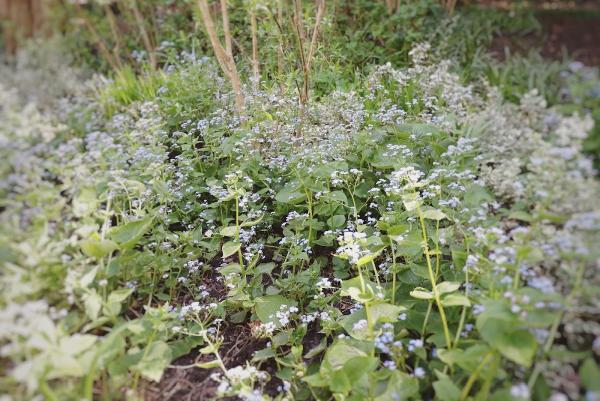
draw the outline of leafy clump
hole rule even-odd
[[[209,59],[196,59],[174,64],[153,78],[132,76],[111,82],[94,81],[78,101],[63,101],[60,113],[45,112],[32,103],[24,106],[6,86],[0,86],[2,151],[0,232],[2,356],[7,361],[1,386],[18,400],[41,395],[47,399],[92,399],[100,391],[107,399],[135,398],[176,369],[199,369],[215,398],[233,396],[248,400],[337,399],[358,400],[437,399],[447,401],[472,399],[515,400],[599,394],[594,379],[600,329],[598,322],[597,269],[600,216],[595,203],[600,191],[591,160],[581,152],[592,123],[589,117],[551,107],[533,90],[514,103],[504,99],[495,87],[476,88],[462,82],[449,62],[432,59],[427,43],[411,49],[412,64],[406,68],[374,67],[366,78],[357,75],[349,90],[332,91],[303,105],[277,87],[245,90],[245,113],[234,112],[234,97]],[[229,348],[235,330],[253,345],[252,353],[238,360]],[[159,88],[127,97],[145,79]],[[176,360],[193,352],[194,358],[186,367]],[[581,384],[564,378],[578,371]]]

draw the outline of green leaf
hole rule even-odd
[[[361,267],[367,264],[369,264],[377,258],[381,252],[381,249],[380,251],[374,252],[367,255],[361,257],[357,262],[357,267]]]
[[[459,388],[452,382],[448,376],[444,375],[438,380],[434,382],[433,385],[436,394],[436,398],[442,401],[455,401],[459,400],[461,392]]]
[[[347,197],[343,191],[337,190],[328,193],[324,195],[324,198],[346,205],[348,204],[348,200]]]
[[[422,212],[424,218],[427,219],[438,221],[448,217],[447,216],[447,215],[441,211],[437,209],[427,209]]]
[[[358,321],[362,320],[366,320],[366,316],[365,309],[361,308],[348,315],[343,316],[339,321],[341,325],[351,337],[360,340],[367,340],[370,334],[368,327],[355,326]]]
[[[429,300],[434,299],[434,294],[431,292],[423,288],[419,287],[416,288],[416,289],[410,292],[410,295],[415,298],[420,299]]]
[[[98,318],[102,305],[102,299],[98,293],[94,290],[87,292],[83,297],[85,310],[85,312],[89,319],[94,320]]]
[[[335,215],[328,219],[327,220],[327,224],[328,224],[330,228],[335,229],[342,227],[345,223],[346,220],[344,215]]]
[[[275,263],[271,262],[267,262],[269,263],[262,263],[255,267],[255,273],[264,274],[270,274],[275,267]]]
[[[222,258],[226,258],[236,253],[241,247],[241,243],[232,241],[231,241],[224,243],[222,249],[223,254]]]
[[[256,314],[262,323],[266,323],[273,322],[278,328],[282,325],[275,315],[284,305],[288,307],[297,306],[297,302],[286,298],[280,295],[268,295],[255,299],[255,306]]]
[[[233,237],[237,235],[238,229],[236,226],[227,226],[229,227],[225,227],[220,230],[220,235],[226,237]]]
[[[449,282],[445,281],[438,284],[437,285],[437,289],[439,293],[440,294],[444,294],[453,292],[459,289],[461,284],[462,283],[456,282]]]
[[[436,126],[427,124],[419,123],[404,123],[397,126],[398,131],[407,133],[418,136],[422,136],[428,134],[437,134],[441,133],[440,128]]]
[[[119,244],[122,249],[133,248],[150,228],[151,228],[153,220],[153,216],[145,216],[147,217],[134,221],[132,221],[123,225],[115,227],[109,231],[108,236]]]
[[[123,288],[111,292],[108,297],[107,301],[103,309],[104,314],[108,316],[115,317],[119,314],[121,310],[121,306],[122,302],[126,300],[130,296],[134,289]]]
[[[369,311],[373,321],[378,322],[395,322],[400,314],[402,312],[408,310],[404,307],[399,305],[395,305],[387,303],[377,303],[369,306]]]
[[[118,249],[118,245],[114,241],[110,240],[103,240],[89,239],[87,240],[81,241],[81,249],[87,256],[96,258],[100,259]]]
[[[591,392],[600,392],[600,368],[595,362],[592,358],[588,358],[582,365],[579,370],[579,377],[582,384],[584,385],[585,389]]]
[[[527,222],[531,222],[534,220],[532,215],[524,211],[518,210],[517,211],[513,211],[509,214],[508,218]]]
[[[484,202],[490,202],[494,200],[494,198],[488,190],[482,186],[477,184],[473,184],[468,186],[465,192],[464,197],[465,201],[467,205],[472,207],[476,207],[480,206]]]
[[[247,220],[241,223],[240,226],[243,227],[248,227],[253,226],[259,223],[263,219],[264,215],[264,214],[258,218],[254,220]]]
[[[407,212],[408,211],[412,211],[416,209],[422,204],[422,199],[421,201],[416,193],[407,193],[409,194],[404,194],[402,197],[403,204]]]
[[[456,294],[452,293],[454,294],[449,294],[443,297],[441,300],[442,305],[450,307],[451,306],[467,306],[467,307],[471,306],[470,300],[464,295],[462,294]]]
[[[145,378],[156,382],[160,381],[164,371],[171,361],[172,355],[170,348],[164,341],[153,341],[144,352],[142,359],[132,367],[132,369],[139,372]]]
[[[321,374],[326,374],[334,370],[341,369],[348,360],[357,357],[369,355],[374,346],[371,342],[361,341],[345,338],[336,340],[328,349],[323,359],[323,362],[320,367]]]
[[[301,202],[305,199],[305,194],[297,189],[298,183],[291,183],[282,189],[276,194],[275,199],[277,202],[284,203],[288,203],[295,204]]]
[[[535,338],[529,331],[522,329],[515,329],[513,325],[507,325],[505,320],[489,318],[482,324],[477,325],[484,340],[493,347],[497,349],[504,357],[516,363],[526,367],[530,367],[536,352],[537,346],[537,342]]]
[[[83,188],[73,199],[72,206],[73,214],[77,217],[84,217],[89,215],[94,212],[97,208],[98,202],[96,191],[92,188]]]
[[[258,362],[267,360],[276,356],[276,355],[272,348],[266,348],[259,350],[254,353],[252,359],[253,362]]]
[[[408,374],[395,370],[397,371],[392,371],[388,380],[385,389],[382,393],[375,397],[375,401],[393,401],[414,399],[412,398],[418,395],[419,385],[417,378],[408,375]]]

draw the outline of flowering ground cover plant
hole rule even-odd
[[[375,66],[367,76],[357,75],[346,87],[299,105],[295,95],[272,88],[244,88],[245,111],[235,110],[236,94],[229,89],[213,60],[190,53],[150,76],[123,75],[112,82],[97,77],[67,89],[46,103],[37,98],[25,104],[10,80],[0,81],[1,199],[0,354],[2,359],[1,400],[223,399],[262,400],[599,400],[600,313],[599,296],[600,186],[590,157],[583,153],[583,146],[594,120],[579,110],[551,107],[535,89],[508,101],[500,89],[480,80],[467,85],[451,69],[451,62],[432,58],[429,44],[414,46],[409,67]]]

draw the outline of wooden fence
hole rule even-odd
[[[2,35],[4,43],[4,49],[9,54],[13,54],[16,50],[19,40],[32,37],[43,32],[45,16],[44,11],[44,0],[0,0],[0,21],[2,28]]]

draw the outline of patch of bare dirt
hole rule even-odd
[[[590,66],[600,66],[600,11],[590,11],[589,16],[581,12],[563,12],[541,13],[537,17],[542,27],[541,33],[533,33],[526,35],[501,35],[496,37],[492,45],[492,53],[501,60],[505,57],[505,48],[513,54],[525,54],[532,49],[540,49],[541,55],[547,59],[560,60],[567,56]]]

